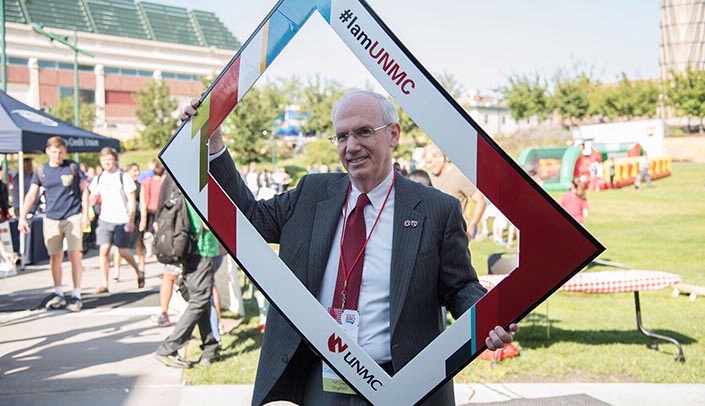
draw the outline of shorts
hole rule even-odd
[[[110,244],[114,245],[118,248],[129,248],[129,242],[130,235],[134,233],[127,233],[125,230],[125,224],[119,224],[107,222],[99,219],[96,231],[96,244],[100,246],[106,244]]]
[[[43,220],[43,233],[45,246],[49,255],[55,255],[63,252],[63,241],[66,237],[67,247],[68,251],[83,251],[83,233],[81,225],[81,214],[76,214],[65,219],[57,220],[50,219],[45,217]]]
[[[181,274],[182,272],[182,267],[177,265],[165,265],[164,272],[166,274],[177,276]]]
[[[151,233],[155,233],[154,227],[153,226],[156,221],[156,212],[152,211],[148,211],[147,214],[146,231]]]
[[[134,231],[130,233],[128,233],[128,248],[132,249],[136,248],[139,243],[140,247],[144,248],[144,244],[142,241],[142,237],[143,239],[144,232],[139,231],[136,226]]]

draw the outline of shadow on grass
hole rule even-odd
[[[517,334],[516,339],[521,342],[522,347],[529,348],[547,348],[554,344],[565,342],[571,342],[580,344],[593,345],[636,344],[643,344],[650,347],[654,341],[660,345],[673,345],[672,343],[662,340],[655,340],[643,334],[635,327],[631,330],[571,330],[563,329],[558,326],[560,320],[551,320],[549,332],[545,323],[521,323],[521,329]],[[673,338],[683,345],[692,344],[698,341],[683,333],[662,329],[649,329],[654,333]]]
[[[259,318],[256,304],[245,302],[245,315],[237,328],[228,333],[229,336],[235,336],[234,340],[229,342],[225,347],[221,349],[219,357],[222,361],[255,351],[258,351],[262,344],[263,334],[257,328]],[[224,344],[227,341],[223,340]]]

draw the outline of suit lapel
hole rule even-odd
[[[424,225],[424,214],[415,210],[421,200],[413,190],[411,181],[398,175],[395,187],[395,200],[390,285],[390,326],[393,333],[406,298]],[[316,209],[309,258],[310,269],[308,283],[308,287],[314,296],[318,295],[328,259],[328,255],[320,253],[330,253],[340,217],[340,211],[344,202],[349,181],[346,176],[331,185],[325,193],[327,198],[318,203]],[[403,225],[407,220],[417,222],[415,227]]]
[[[309,257],[309,261],[310,267],[308,285],[310,290],[314,296],[318,295],[328,259],[329,256],[321,253],[331,253],[332,244],[340,217],[341,208],[344,203],[349,183],[349,178],[346,176],[335,182],[327,189],[326,194],[327,198],[319,202],[316,207]]]
[[[395,188],[395,200],[392,255],[390,282],[390,327],[393,334],[407,295],[409,285],[414,268],[415,261],[423,229],[425,216],[414,209],[421,201],[411,186],[411,181],[399,176]],[[405,225],[406,221],[417,222],[415,226],[411,226],[412,222]]]

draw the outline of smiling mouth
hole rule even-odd
[[[348,162],[352,164],[355,164],[360,163],[367,159],[367,156],[362,156],[364,157],[360,157],[352,159],[348,159]]]

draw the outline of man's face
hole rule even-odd
[[[67,151],[65,147],[59,147],[51,146],[46,148],[45,152],[49,158],[49,162],[54,166],[58,166],[62,164],[65,158]]]
[[[431,153],[427,153],[424,157],[425,164],[428,169],[433,175],[437,176],[441,173],[445,163],[443,156]]]
[[[112,172],[115,170],[116,166],[116,159],[110,154],[109,154],[99,157],[101,166],[105,171]]]
[[[140,171],[139,172],[139,167],[135,165],[133,165],[127,172],[132,178],[132,179],[136,181]]]
[[[392,167],[392,149],[399,143],[400,129],[399,124],[393,124],[388,127],[378,130],[366,139],[358,139],[350,134],[345,141],[338,144],[339,159],[344,167],[348,172],[353,184],[364,193],[369,192],[385,179]],[[391,123],[385,123],[383,119],[383,113],[379,105],[379,101],[371,96],[363,94],[357,94],[349,97],[339,105],[333,118],[336,133],[342,133],[363,128],[377,128]]]

